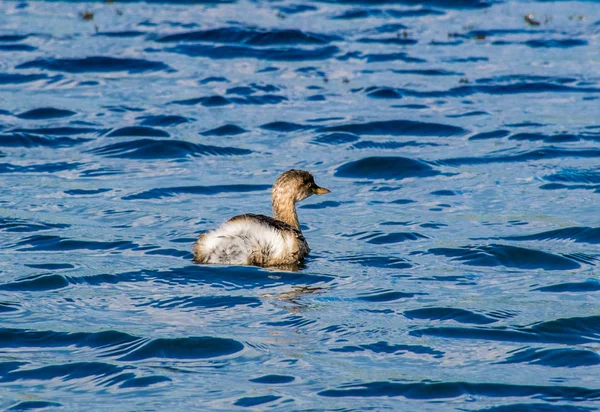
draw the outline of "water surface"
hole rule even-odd
[[[598,103],[600,96],[600,16],[596,2],[468,0],[458,1],[239,1],[223,2],[1,2],[0,11],[0,407],[15,410],[105,410],[108,404],[127,410],[335,410],[596,411],[600,400],[599,248],[600,134]],[[269,187],[280,172],[292,168],[309,169],[331,194],[302,202],[298,211],[312,254],[300,272],[193,265],[190,250],[197,235],[240,213],[270,213]]]

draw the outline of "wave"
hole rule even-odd
[[[112,72],[127,72],[131,74],[160,71],[173,71],[170,67],[164,63],[142,59],[118,58],[103,56],[91,56],[91,57],[68,59],[60,59],[50,58],[31,61],[18,65],[16,69],[25,69],[36,68],[46,70],[73,73]]]
[[[252,153],[251,150],[228,147],[223,147],[197,144],[185,141],[177,140],[169,140],[139,139],[139,140],[117,143],[90,150],[91,153],[103,156],[119,158],[140,159],[172,159],[185,158],[189,156],[197,157],[202,156],[229,156],[246,155]]]

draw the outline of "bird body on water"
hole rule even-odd
[[[275,182],[272,189],[272,201],[274,217],[254,214],[245,214],[233,217],[218,228],[202,234],[194,244],[194,262],[204,264],[273,266],[294,265],[301,262],[310,251],[309,247],[301,231],[296,211],[295,204],[314,194],[327,194],[329,190],[316,185],[313,177],[309,172],[293,169],[281,174]]]

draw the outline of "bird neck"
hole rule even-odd
[[[295,205],[294,199],[289,196],[281,196],[275,191],[273,192],[272,201],[274,218],[287,224],[300,231],[300,226],[297,215]]]

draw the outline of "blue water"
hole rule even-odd
[[[0,2],[0,408],[12,410],[234,410],[439,411],[587,411],[600,409],[600,9],[597,2],[462,0],[234,1],[226,2]],[[197,235],[242,212],[270,214],[269,188],[279,173],[290,168],[308,169],[331,194],[306,200],[298,210],[312,252],[303,269],[293,272],[244,267],[199,266],[192,263],[191,247]]]

